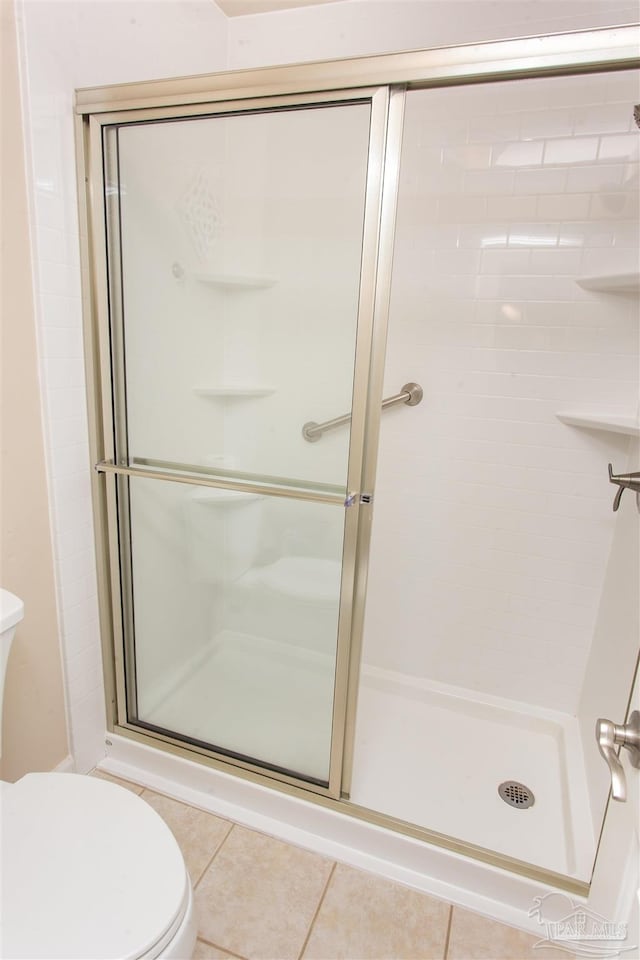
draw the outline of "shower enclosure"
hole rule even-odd
[[[638,411],[638,183],[640,134],[633,121],[639,78],[633,27],[616,30],[77,92],[79,154],[88,231],[87,332],[105,657],[114,729],[512,870],[579,892],[588,889],[612,779],[592,731],[598,717],[624,723],[638,658],[638,515],[632,490],[614,514],[607,464],[619,475],[640,470]]]
[[[125,665],[127,717],[143,727],[215,747],[221,753],[328,788],[334,710],[345,709],[334,693],[338,640],[349,430],[318,448],[305,443],[301,434],[304,410],[322,416],[351,405],[355,370],[368,152],[374,103],[359,96],[353,100],[289,105],[265,111],[228,110],[212,116],[108,126],[105,141],[111,300],[120,304],[112,317],[116,403],[116,461],[191,475],[217,478],[214,487],[131,474],[118,486],[120,533],[126,565]],[[347,640],[349,611],[343,610],[341,631]],[[333,147],[341,142],[349,160]]]

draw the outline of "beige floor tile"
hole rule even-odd
[[[306,960],[394,960],[422,960],[426,958],[443,959],[449,915],[449,905],[400,885],[344,865],[338,864],[333,874],[303,955]]]
[[[197,940],[195,949],[192,960],[237,960],[234,956],[223,951],[201,940]]]
[[[95,769],[90,774],[91,776],[106,780],[119,785],[137,794],[141,794],[144,788],[141,786],[132,782],[113,776],[103,771]]]
[[[192,882],[196,884],[209,863],[212,857],[231,829],[230,822],[206,812],[145,789],[141,796],[147,802],[161,815],[172,831],[182,851]]]
[[[544,932],[541,926],[541,936],[537,937],[455,906],[453,912],[447,960],[547,960],[552,957],[556,960],[570,960],[571,955],[552,946],[533,949],[534,944],[544,937]]]
[[[300,953],[332,867],[331,860],[241,827],[234,827],[223,847],[203,877],[196,891],[196,901],[200,924],[200,935],[223,948],[252,960],[295,960]]]

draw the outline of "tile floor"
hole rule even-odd
[[[135,785],[97,771],[93,774],[117,782],[137,793],[160,814],[172,830],[182,850],[194,886],[199,920],[199,935],[194,960],[527,960],[542,960],[559,954],[555,949],[533,949],[535,937],[376,876],[333,861]]]

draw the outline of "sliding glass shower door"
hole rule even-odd
[[[321,422],[351,411],[355,369],[368,352],[370,322],[360,304],[373,94],[348,101],[317,102],[107,126],[104,143],[110,303],[110,341],[121,599],[126,723],[277,774],[329,788],[334,720],[342,707],[335,693],[336,661],[348,637],[351,582],[343,573],[346,499],[350,472],[357,477],[360,440],[350,446],[350,423],[312,443],[302,435],[306,421]]]

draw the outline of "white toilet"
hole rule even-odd
[[[0,782],[0,877],[2,882],[0,956],[7,960],[153,960],[190,960],[197,935],[191,883],[180,850],[169,828],[152,808],[131,791],[99,778],[60,773],[31,773],[14,784]],[[7,658],[15,629],[23,615],[23,602],[7,591],[0,590],[0,721]]]

